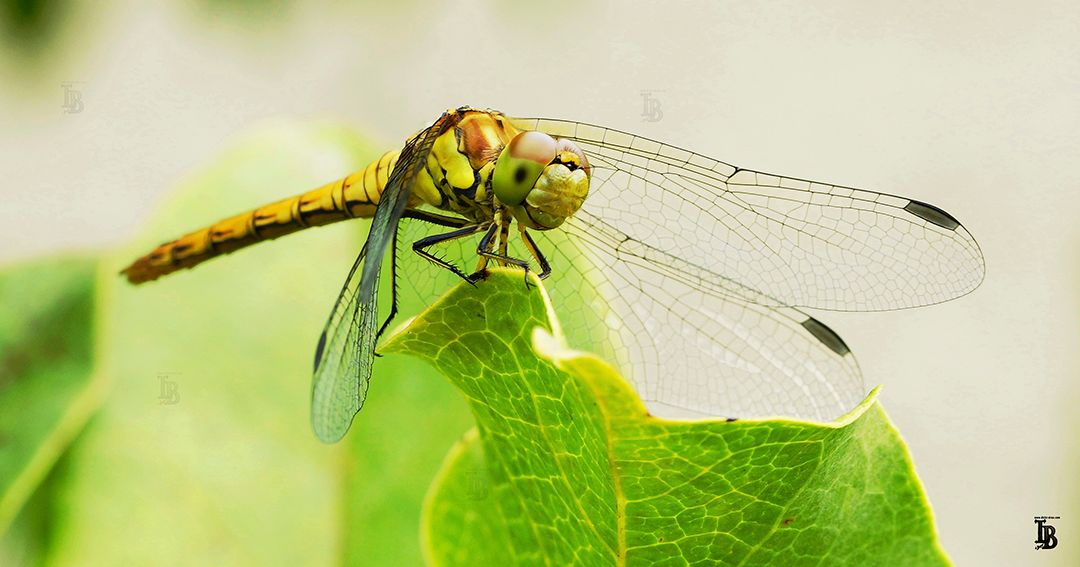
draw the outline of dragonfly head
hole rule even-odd
[[[584,153],[578,145],[569,140],[557,139],[537,130],[518,133],[503,149],[497,161],[492,179],[493,192],[500,202],[505,205],[522,225],[537,230],[549,230],[559,226],[579,209],[588,194],[591,171]]]

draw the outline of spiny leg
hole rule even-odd
[[[461,270],[452,264],[429,253],[425,249],[436,244],[468,236],[474,234],[482,229],[480,225],[467,225],[467,220],[425,211],[411,210],[404,213],[406,217],[424,221],[441,226],[454,227],[459,227],[457,231],[429,236],[413,243],[413,250],[419,255],[441,267],[446,268],[469,283],[473,283]],[[397,250],[399,233],[395,232],[393,247],[391,254],[392,302],[391,311],[381,326],[376,336],[380,338],[398,312]]]
[[[478,247],[478,260],[475,272],[470,277],[477,281],[483,278],[490,259],[489,254],[494,250],[496,243],[494,238],[496,227],[502,226],[504,223],[505,210],[500,208],[495,210],[493,223]],[[505,243],[503,243],[499,253],[505,256]],[[506,263],[499,261],[500,265],[506,266]]]
[[[416,219],[437,225],[452,228],[460,228],[470,224],[468,220],[463,218],[450,216],[423,210],[413,209],[407,209],[402,216],[406,218]]]
[[[414,252],[433,263],[448,270],[473,285],[476,282],[463,272],[456,266],[426,251],[426,249],[434,245],[452,240],[469,236],[477,233],[484,229],[483,225],[475,224],[477,225],[468,225],[456,230],[446,233],[429,236],[415,242],[412,245]]]
[[[548,261],[524,226],[520,226],[520,231],[524,244],[529,251],[538,262],[540,269],[538,277],[542,280],[549,276],[552,270]]]
[[[429,211],[414,209],[408,209],[404,215],[405,217],[424,221],[433,224],[453,228],[461,228],[467,226],[472,226],[469,220],[463,218],[446,215]],[[432,259],[430,255],[417,251],[420,255],[434,262],[441,267],[446,267],[446,263],[440,259]],[[440,242],[443,240],[437,240],[429,245]]]
[[[398,294],[397,271],[397,252],[399,233],[395,230],[394,238],[391,247],[391,309],[388,315],[380,327],[376,335],[376,341],[380,338],[390,323],[395,317],[398,311]],[[377,351],[373,354],[377,357],[382,357]]]
[[[478,258],[476,271],[469,277],[475,281],[483,279],[489,259],[485,254],[478,254]],[[494,247],[494,243],[491,237],[491,231],[494,230],[495,224],[493,224],[488,230],[488,235],[487,233],[478,246],[486,252],[490,252]]]
[[[391,282],[392,304],[390,312],[378,331],[376,337],[380,338],[398,312],[398,284],[397,277],[398,245],[399,233],[395,231],[391,254]],[[432,224],[454,228],[464,227],[469,222],[465,219],[426,211],[410,209],[404,212],[403,217],[424,221]]]
[[[529,272],[529,265],[527,261],[520,259],[511,257],[505,253],[506,245],[506,239],[505,236],[500,244],[500,253],[494,253],[489,250],[492,239],[498,234],[506,234],[508,230],[509,222],[503,224],[497,223],[490,226],[477,249],[477,254],[483,257],[494,259],[500,262],[501,265],[513,265],[519,267],[524,270],[526,287],[532,286],[528,276]],[[472,277],[477,277],[481,274],[479,272]]]
[[[508,237],[510,222],[500,225],[499,244],[499,254],[504,257],[508,257],[508,244],[509,240]],[[504,266],[506,266],[506,262],[504,261],[500,263]]]
[[[481,239],[477,247],[477,253],[479,258],[477,271],[469,276],[470,281],[475,283],[483,279],[486,275],[486,267],[489,260],[493,255],[491,251],[493,247],[493,238],[497,233],[499,225],[497,222],[490,224],[485,234]]]

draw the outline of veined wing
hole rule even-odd
[[[867,311],[912,307],[944,301],[968,293],[980,283],[984,272],[982,255],[972,236],[952,216],[930,205],[901,197],[759,173],[624,132],[569,121],[530,119],[514,121],[519,128],[536,129],[578,142],[593,165],[592,189],[581,210],[562,227],[571,244],[557,269],[569,269],[605,291],[603,299],[583,308],[591,313],[577,319],[601,321],[599,333],[615,334],[608,346],[600,340],[602,353],[616,360],[653,412],[665,415],[758,417],[780,415],[829,420],[853,408],[865,394],[857,362],[841,339],[826,326],[792,306]],[[597,336],[596,328],[577,331],[585,336]]]
[[[345,282],[317,345],[312,391],[311,414],[313,429],[321,441],[331,443],[340,440],[348,430],[355,414],[363,407],[371,375],[377,337],[377,292],[384,255],[393,240],[407,203],[414,179],[426,162],[435,139],[453,125],[453,114],[445,114],[433,125],[417,134],[406,143],[380,197],[367,239]]]
[[[590,346],[616,363],[654,414],[666,417],[763,417],[780,415],[828,421],[852,409],[865,396],[858,364],[843,340],[822,323],[795,308],[757,302],[733,293],[701,293],[708,283],[667,268],[660,260],[662,253],[628,239],[624,232],[586,212],[565,223],[563,232],[570,245],[557,250],[558,270],[576,272],[575,279],[604,297],[582,308],[592,313],[572,314],[564,318],[566,331],[573,343],[606,333],[606,339]],[[557,283],[552,295],[557,305],[567,301]],[[582,329],[577,326],[592,324],[602,329]],[[668,259],[672,265],[679,265],[678,259]]]
[[[761,304],[809,307],[845,311],[876,311],[934,304],[966,294],[978,286],[984,275],[983,255],[973,237],[954,217],[932,205],[893,195],[767,174],[736,167],[686,150],[616,130],[576,122],[546,119],[513,119],[518,128],[541,130],[579,143],[593,166],[592,189],[581,211],[618,228],[627,240],[619,246],[649,251],[646,260],[675,275],[698,280],[700,292],[738,296]]]

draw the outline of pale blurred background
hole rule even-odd
[[[1080,7],[1074,2],[869,3],[858,1],[818,3],[500,2],[276,2],[71,2],[13,21],[20,8],[8,8],[0,80],[0,264],[63,250],[113,247],[131,236],[171,189],[254,128],[281,122],[334,121],[357,128],[390,147],[449,107],[467,104],[516,114],[578,119],[639,133],[755,169],[895,193],[936,204],[956,215],[979,240],[987,261],[987,280],[973,295],[937,307],[877,314],[816,313],[842,335],[860,359],[867,385],[884,384],[881,400],[907,442],[936,514],[943,546],[959,565],[1067,565],[1077,561],[1080,533],[1078,436],[1080,303]],[[1056,550],[1034,551],[1035,515],[1058,515]],[[661,120],[643,119],[644,91],[660,103]],[[65,112],[65,83],[81,97],[80,112]]]

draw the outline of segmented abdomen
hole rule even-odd
[[[140,258],[122,272],[132,284],[150,281],[178,270],[192,267],[210,259],[259,242],[272,239],[310,227],[323,225],[352,218],[368,218],[372,216],[388,177],[398,158],[399,151],[390,151],[360,171],[302,194],[286,199],[228,218],[159,246],[148,254]]]

